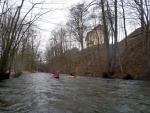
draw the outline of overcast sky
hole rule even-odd
[[[72,5],[83,2],[85,0],[50,0],[52,1],[48,0],[44,0],[46,1],[44,2],[48,4],[44,4],[43,7],[45,11],[48,10],[53,10],[48,13],[44,15],[36,22],[40,29],[42,35],[41,39],[42,37],[42,45],[41,43],[42,48],[44,48],[48,41],[50,36],[51,31],[56,27],[54,26],[58,26],[60,24],[65,24],[68,18],[68,16],[69,12],[68,12]]]
[[[51,33],[52,30],[56,28],[55,27],[61,24],[64,25],[67,21],[69,13],[69,9],[74,5],[78,4],[79,3],[83,3],[81,2],[85,1],[87,2],[91,0],[25,0],[21,11],[21,16],[24,17],[32,6],[32,3],[36,3],[43,2],[43,4],[39,4],[35,6],[34,10],[29,13],[27,18],[26,19],[32,20],[35,16],[36,15],[40,12],[40,14],[44,13],[45,12],[49,11],[49,12],[40,17],[34,24],[37,25],[38,32],[40,32],[40,33],[36,35],[38,39],[39,38],[41,37],[41,48],[43,49],[45,48],[47,43],[49,40]],[[12,10],[12,12],[16,10],[17,7],[18,6],[20,5],[22,0],[10,0],[9,3],[12,9],[16,9],[14,10]],[[42,11],[41,9],[42,7]],[[39,35],[40,34],[42,35]]]
[[[41,36],[37,35],[37,37],[41,37],[42,39],[41,47],[42,45],[44,49],[46,44],[47,43],[50,36],[51,31],[57,26],[61,23],[63,25],[65,24],[68,18],[69,13],[69,9],[74,5],[78,3],[82,3],[82,2],[86,0],[82,0],[25,0],[21,11],[21,16],[24,17],[32,6],[31,3],[38,3],[43,2],[43,4],[37,4],[34,9],[35,10],[31,11],[32,15],[32,19],[31,18],[31,14],[29,14],[27,19],[31,19],[32,20],[35,17],[34,14],[37,15],[40,11],[40,14],[44,13],[48,11],[50,11],[49,12],[40,17],[34,24],[40,29],[37,30],[40,30]],[[9,5],[13,8],[11,9],[15,9],[14,11],[16,10],[16,6],[18,6],[20,5],[22,0],[10,0],[9,3]],[[89,1],[87,0],[85,1]],[[41,9],[42,7],[42,11]],[[13,10],[12,11],[13,13]]]
[[[37,38],[41,37],[42,42],[41,44],[41,48],[43,49],[45,48],[47,43],[49,40],[51,34],[50,34],[53,29],[60,24],[64,25],[68,19],[69,11],[69,10],[72,6],[77,4],[78,3],[83,3],[81,2],[86,1],[88,3],[92,0],[25,0],[25,1],[23,8],[25,9],[21,11],[22,15],[25,14],[26,14],[26,11],[31,7],[31,3],[30,5],[29,1],[33,1],[35,3],[39,2],[44,1],[44,4],[42,5],[37,5],[33,13],[36,14],[40,12],[40,8],[42,7],[42,12],[45,12],[50,10],[50,12],[44,15],[37,20],[35,24],[42,30],[40,30],[41,36],[37,35]],[[131,28],[133,25],[128,29],[128,33],[129,33]],[[20,4],[21,0],[18,0],[17,3]],[[13,1],[16,5],[16,0],[10,0]],[[123,37],[125,36],[121,36],[122,34],[123,33],[117,35],[121,35],[118,37]],[[29,17],[30,18],[31,14]]]

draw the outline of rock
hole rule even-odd
[[[17,78],[20,76],[21,76],[22,72],[19,72],[14,74],[11,76]]]
[[[9,79],[10,74],[8,73],[4,74],[0,74],[0,80]]]
[[[122,78],[125,80],[133,80],[133,79],[132,75],[128,74],[125,74],[127,75]]]
[[[115,72],[109,71],[107,72],[103,72],[102,74],[102,78],[111,78],[114,73]]]

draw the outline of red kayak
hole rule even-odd
[[[53,75],[54,78],[59,78],[59,76]]]
[[[59,78],[59,75],[53,74],[54,79],[55,78]]]

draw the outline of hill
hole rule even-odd
[[[149,46],[150,40],[148,43],[144,43],[143,39],[139,36],[135,37],[137,38],[132,38],[128,40],[128,45],[127,52],[124,46],[124,40],[118,43],[118,50],[117,59],[116,70],[115,74],[110,78],[123,78],[129,75],[134,79],[149,79],[150,77],[150,72],[149,64],[148,60],[150,52],[149,50]],[[83,51],[73,50],[66,52],[65,55],[55,58],[55,64],[58,70],[63,73],[68,73],[73,72],[78,75],[89,76],[101,77],[106,71],[107,73],[106,56],[106,50],[104,45],[100,45],[99,53],[98,50],[98,46],[94,46],[89,48],[84,49]],[[123,72],[121,72],[120,64],[122,66]],[[110,48],[112,48],[112,45],[110,45]],[[53,64],[52,63],[50,67],[52,67]],[[52,68],[50,69],[53,70]]]

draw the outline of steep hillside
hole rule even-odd
[[[150,51],[148,51],[148,44],[145,44],[141,38],[142,37],[135,37],[137,38],[130,39],[128,42],[128,46],[127,53],[124,46],[124,40],[118,43],[118,49],[119,47],[118,53],[121,53],[117,55],[117,59],[116,72],[113,76],[115,78],[123,78],[128,74],[132,76],[134,80],[135,79],[148,79],[149,77],[148,75],[150,74],[149,71],[147,59],[149,57],[146,55],[150,54]],[[72,70],[77,74],[87,76],[102,76],[103,72],[105,72],[107,71],[106,64],[106,54],[105,50],[104,45],[101,45],[100,48],[100,57],[99,57],[97,49],[97,46],[87,49],[84,50],[84,51],[80,57],[76,58],[76,68],[75,66]],[[123,68],[123,73],[121,73],[120,65],[118,64],[121,64]],[[119,61],[119,57],[120,55],[120,59]]]
[[[104,45],[101,45],[100,48],[100,54],[99,56],[97,46],[92,47],[84,50],[83,53],[79,53],[82,54],[82,55],[77,58],[76,63],[75,61],[76,66],[74,70],[74,72],[80,75],[91,76],[101,76],[104,71],[106,71],[107,67],[106,62],[106,52],[104,51],[105,49],[104,50]]]
[[[148,49],[149,46],[142,41],[145,40],[140,37],[135,37],[137,38],[130,39],[128,42],[128,46],[127,53],[124,46],[124,40],[118,43],[118,51],[117,58],[116,73],[111,77],[114,78],[123,78],[127,75],[131,75],[133,79],[146,79],[150,78],[150,72],[149,74],[150,69],[148,68],[148,64],[149,64],[147,59],[150,52]],[[106,50],[104,46],[105,45],[100,45],[99,55],[98,52],[98,47],[96,46],[92,46],[94,47],[87,48],[82,51],[76,51],[72,53],[66,54],[62,57],[58,58],[60,59],[54,58],[56,59],[55,62],[57,62],[57,70],[58,70],[63,73],[68,73],[73,72],[77,74],[77,75],[90,76],[96,76],[94,77],[102,76],[104,72],[107,72],[106,58]],[[123,70],[123,74],[121,71],[120,65],[121,63]]]
[[[149,71],[150,73],[149,63],[148,61],[150,53],[149,49],[150,45],[149,46],[150,40],[149,43],[144,43],[144,39],[142,39],[139,35],[138,37],[130,39],[128,42],[128,48],[127,53],[126,53],[124,48],[120,45],[122,45],[121,43],[123,42],[120,42],[119,47],[121,51],[120,53],[121,57],[122,64],[124,68],[124,70],[125,72],[130,74],[136,79],[148,79],[150,74]]]

